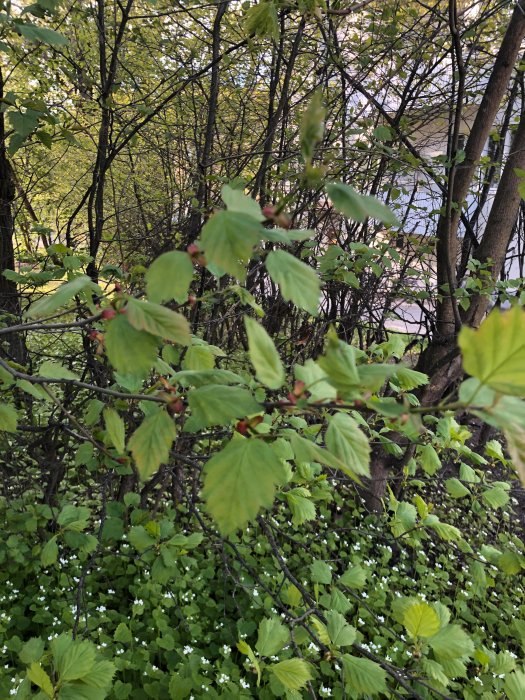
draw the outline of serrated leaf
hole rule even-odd
[[[246,278],[246,264],[252,256],[254,247],[258,244],[262,236],[263,227],[253,217],[240,212],[232,211],[219,211],[210,218],[202,229],[201,241],[207,262],[212,264],[223,274],[228,274],[242,281]]]
[[[43,567],[46,568],[51,565],[56,563],[58,556],[58,552],[57,537],[55,536],[48,540],[42,549],[40,556],[41,562]]]
[[[13,433],[17,431],[18,416],[17,412],[15,408],[9,404],[2,402],[0,405],[0,431],[8,432]]]
[[[517,472],[523,486],[525,486],[525,427],[511,423],[509,423],[504,431],[508,449],[513,465]]]
[[[189,286],[193,278],[193,264],[188,253],[181,251],[170,251],[156,258],[147,271],[145,276],[148,299],[152,302],[159,304],[173,299],[179,303],[187,301]]]
[[[128,441],[128,447],[134,458],[141,481],[146,481],[157,471],[161,464],[168,462],[170,450],[177,433],[174,421],[164,409],[157,409],[144,419],[141,425],[137,428]]]
[[[345,472],[359,476],[370,476],[370,445],[367,437],[361,430],[355,420],[346,413],[337,413],[330,418],[325,438],[327,449],[345,464]]]
[[[19,657],[22,662],[27,665],[31,664],[33,662],[38,662],[43,655],[45,647],[44,641],[38,637],[33,637],[26,642],[19,653]]]
[[[330,611],[326,613],[327,625],[327,630],[332,644],[338,647],[349,646],[354,643],[356,636],[356,630],[353,626],[349,625],[343,615],[336,611]]]
[[[95,663],[95,648],[93,644],[86,640],[82,641],[75,640],[71,640],[66,649],[63,649],[63,653],[55,654],[54,660],[56,669],[61,681],[64,682],[82,679],[90,673]]]
[[[327,376],[323,369],[313,360],[309,359],[302,365],[295,365],[295,375],[297,379],[302,381],[306,384],[306,389],[310,394],[310,400],[314,402],[335,400],[337,393],[336,389],[327,380]]]
[[[376,663],[368,659],[358,657],[348,654],[344,654],[341,658],[344,672],[345,686],[349,692],[368,695],[376,695],[382,693],[386,693],[386,675],[384,670]]]
[[[425,374],[409,368],[403,367],[396,368],[395,376],[399,387],[404,391],[408,391],[427,384],[429,380],[428,376]]]
[[[124,375],[134,375],[140,377],[145,377],[154,365],[157,357],[158,339],[149,333],[136,330],[123,315],[119,314],[107,324],[107,330],[105,336],[105,347],[108,358],[112,366],[120,373]]]
[[[245,315],[244,320],[248,341],[249,356],[256,373],[257,379],[264,385],[273,390],[279,389],[283,385],[285,378],[284,368],[279,355],[271,338],[264,327],[249,317]]]
[[[274,3],[268,0],[264,0],[250,7],[249,7],[245,15],[245,23],[246,33],[248,37],[253,35],[273,38],[276,42],[279,38],[279,22],[276,8]]]
[[[295,525],[300,525],[307,521],[314,520],[316,516],[316,511],[315,504],[307,497],[299,493],[299,489],[293,489],[285,493],[287,502],[292,514],[292,523]]]
[[[459,479],[455,478],[450,478],[445,481],[445,486],[448,493],[455,499],[462,498],[471,494],[468,488],[463,485]]]
[[[348,588],[357,589],[363,588],[366,584],[367,574],[361,565],[357,564],[348,568],[344,574],[340,577],[339,582],[340,583]]]
[[[522,700],[525,696],[525,671],[517,668],[515,671],[506,676],[505,680],[504,687],[508,700]]]
[[[109,407],[104,409],[103,415],[107,434],[111,442],[117,451],[122,454],[125,450],[125,425],[123,420],[115,409]]]
[[[320,280],[312,268],[286,251],[276,250],[269,253],[266,259],[266,268],[274,283],[278,285],[282,296],[286,301],[291,301],[297,306],[314,316],[318,315],[320,296]]]
[[[262,408],[248,389],[236,386],[216,385],[211,384],[190,390],[187,395],[188,401],[192,414],[186,423],[185,430],[193,432],[207,426],[228,424],[232,419],[244,417],[261,412]]]
[[[52,682],[45,670],[41,667],[39,663],[33,662],[28,669],[27,676],[31,682],[38,686],[49,698],[54,698],[54,691]]]
[[[114,664],[107,660],[100,660],[95,662],[88,674],[82,678],[83,682],[87,685],[93,688],[104,689],[109,688],[116,670]]]
[[[364,222],[368,217],[373,218],[383,223],[388,226],[395,226],[400,224],[397,218],[390,209],[376,198],[368,195],[361,195],[352,187],[339,182],[327,183],[326,190],[335,208],[349,219],[360,222]]]
[[[204,484],[202,495],[206,502],[206,509],[215,521],[223,534],[229,534],[255,518],[261,508],[271,506],[274,501],[276,486],[282,479],[283,471],[281,463],[274,451],[265,443],[257,439],[243,439],[239,438],[229,442],[225,448],[211,458],[206,464],[204,470]]]
[[[464,657],[471,657],[474,652],[474,644],[469,636],[462,628],[457,625],[449,625],[443,628],[434,636],[428,640],[428,642],[439,660],[450,660],[461,659]]]
[[[495,509],[504,507],[509,501],[510,497],[507,491],[500,487],[494,487],[484,491],[482,494],[483,499],[490,507]]]
[[[332,582],[332,570],[330,565],[325,562],[321,560],[314,560],[310,565],[310,573],[312,582],[328,585]]]
[[[270,665],[268,668],[288,690],[299,690],[307,685],[308,681],[312,679],[312,677],[309,664],[302,659],[296,659],[294,658]]]
[[[41,365],[38,371],[39,376],[55,379],[72,379],[77,380],[80,378],[76,374],[57,362],[49,361],[44,361]]]
[[[259,205],[253,198],[246,195],[241,190],[233,188],[226,184],[221,188],[221,195],[228,211],[237,212],[250,216],[258,222],[264,221],[265,217],[262,213]]]
[[[424,472],[432,477],[441,468],[442,464],[438,454],[431,443],[419,448],[417,454],[419,463]]]
[[[258,630],[258,637],[256,645],[256,649],[261,656],[269,657],[277,654],[290,640],[290,633],[287,627],[277,618],[265,618],[260,622]]]
[[[403,623],[409,634],[412,638],[426,638],[431,637],[439,631],[440,627],[440,620],[435,610],[429,604],[422,602],[417,602],[411,604],[405,611],[403,619]]]
[[[191,341],[189,326],[188,322],[183,315],[158,304],[130,299],[126,306],[126,316],[130,324],[137,330],[146,332],[177,343],[183,345],[189,345]]]
[[[478,329],[463,328],[459,334],[458,343],[461,349],[465,371],[496,391],[512,395],[525,395],[525,311],[516,305],[511,311],[502,312],[495,310],[483,321]]]
[[[78,294],[89,288],[94,290],[100,292],[98,286],[94,284],[90,277],[82,275],[68,282],[63,284],[56,289],[52,294],[48,294],[31,305],[26,315],[30,318],[35,318],[48,316],[61,307],[66,305]]]

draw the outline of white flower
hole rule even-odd
[[[183,654],[187,655],[192,653],[193,651],[193,647],[186,645],[183,649]]]

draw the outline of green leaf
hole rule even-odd
[[[409,634],[412,638],[426,638],[431,637],[439,631],[440,627],[440,620],[435,610],[429,604],[422,602],[414,602],[406,609],[404,614],[403,623]]]
[[[103,415],[107,434],[111,442],[117,451],[122,454],[125,450],[125,425],[123,420],[115,409],[109,407],[104,409]]]
[[[452,497],[457,499],[462,498],[468,495],[472,495],[468,488],[463,485],[457,478],[450,478],[445,481],[445,486],[447,491]]]
[[[353,187],[337,182],[327,183],[326,190],[335,208],[345,216],[353,221],[363,222],[369,217],[376,219],[387,226],[395,226],[400,224],[397,218],[389,208],[374,197],[366,195],[360,195]]]
[[[352,398],[359,396],[358,388],[360,380],[356,361],[357,353],[356,349],[339,339],[333,330],[328,333],[328,340],[326,350],[324,355],[318,359],[318,364],[324,371],[330,382],[341,396]]]
[[[77,680],[82,679],[90,673],[95,663],[95,648],[93,644],[87,640],[81,641],[71,641],[65,650],[60,649],[60,653],[55,655],[54,661],[59,677],[62,682]]]
[[[458,343],[462,352],[464,369],[468,373],[496,391],[512,395],[525,395],[525,311],[517,306],[503,313],[496,309],[483,321],[478,330],[463,328],[459,334]]]
[[[26,314],[30,318],[34,318],[48,316],[61,307],[67,305],[74,297],[87,289],[91,289],[100,293],[99,287],[93,283],[90,277],[82,275],[68,282],[61,285],[51,294],[46,295],[30,306]]]
[[[290,639],[290,633],[287,627],[281,623],[280,619],[274,618],[265,618],[260,622],[258,630],[258,637],[256,645],[256,649],[260,656],[270,657],[277,654],[283,647],[289,643]]]
[[[260,382],[269,388],[275,390],[280,388],[283,384],[285,380],[285,372],[279,355],[271,338],[262,325],[245,315],[244,321],[248,339],[248,345],[250,360],[256,372],[256,376]]]
[[[299,690],[307,685],[308,681],[312,679],[312,677],[309,664],[302,659],[294,658],[270,665],[268,668],[288,690]]]
[[[332,570],[330,565],[325,562],[321,560],[314,560],[310,565],[310,570],[311,580],[315,583],[319,583],[327,585],[331,584],[332,578]]]
[[[158,339],[149,333],[136,330],[123,314],[119,314],[107,324],[107,330],[105,336],[105,346],[108,358],[113,367],[120,373],[124,375],[133,375],[141,377],[145,377],[151,369],[155,362],[157,357]]]
[[[183,365],[184,370],[195,371],[201,371],[212,370],[215,365],[215,356],[211,349],[205,346],[197,345],[191,345],[184,356]]]
[[[173,375],[173,379],[179,384],[184,387],[193,386],[199,387],[209,384],[246,384],[246,381],[239,375],[227,370],[216,369],[212,370],[187,370],[178,372]]]
[[[229,442],[226,447],[208,461],[204,469],[204,484],[202,495],[206,502],[206,508],[223,534],[229,534],[254,519],[262,507],[270,507],[274,501],[276,486],[282,479],[283,469],[280,461],[269,445],[257,439],[238,438]]]
[[[8,432],[13,433],[17,431],[18,416],[17,412],[14,407],[9,404],[2,402],[0,405],[0,431]]]
[[[55,379],[70,379],[79,380],[78,376],[67,368],[53,361],[44,361],[37,372],[39,376]]]
[[[349,646],[354,643],[356,636],[356,629],[347,623],[343,615],[335,611],[330,611],[326,613],[327,625],[327,630],[332,644],[338,647]]]
[[[322,95],[320,91],[316,91],[302,116],[300,131],[300,148],[303,159],[306,164],[310,164],[313,158],[316,145],[323,139],[324,131],[325,108],[324,108]]]
[[[330,401],[335,399],[337,395],[336,389],[327,380],[327,375],[314,360],[310,359],[302,365],[295,365],[295,375],[297,379],[303,381],[306,386],[306,390],[311,394],[310,398],[312,402],[325,401]]]
[[[439,661],[446,660],[462,659],[464,657],[471,657],[474,652],[474,644],[469,636],[462,628],[457,625],[447,625],[428,641]]]
[[[339,578],[339,583],[349,588],[356,589],[363,588],[366,584],[367,575],[365,570],[359,564],[349,567],[343,575]]]
[[[45,670],[41,667],[39,663],[33,662],[28,669],[27,676],[33,684],[37,685],[49,698],[54,698],[54,691],[52,682]]]
[[[129,439],[128,447],[133,455],[141,481],[146,481],[157,471],[160,465],[169,461],[169,455],[172,443],[176,437],[176,427],[174,421],[164,409],[160,408],[150,413]]]
[[[226,273],[242,281],[246,278],[246,264],[251,257],[255,246],[259,243],[264,230],[259,222],[249,215],[234,211],[219,211],[210,218],[202,229],[201,241],[206,257],[207,263],[212,263],[222,275]]]
[[[343,666],[345,682],[345,687],[348,692],[367,695],[374,695],[386,693],[386,675],[384,670],[376,663],[370,660],[348,654],[344,654],[341,658]]]
[[[148,299],[152,302],[159,304],[174,299],[179,303],[184,303],[187,299],[189,286],[193,278],[193,264],[188,253],[180,251],[171,251],[158,256],[150,266],[145,276]]]
[[[441,467],[441,461],[438,454],[435,449],[430,443],[418,449],[418,460],[424,472],[432,477]]]
[[[183,345],[189,345],[191,341],[189,326],[186,318],[182,315],[165,307],[160,305],[134,299],[130,299],[126,307],[126,316],[130,324],[137,330],[146,332]]]
[[[429,380],[427,375],[418,371],[404,367],[400,367],[396,369],[395,376],[399,387],[404,391],[409,391],[423,385],[427,384]]]
[[[482,493],[482,497],[485,502],[492,508],[496,509],[504,507],[509,501],[510,497],[508,493],[504,488],[500,487],[494,487],[489,489],[488,489]]]
[[[114,664],[106,660],[100,660],[95,662],[95,663],[87,675],[82,678],[83,682],[90,687],[102,689],[110,687],[115,672],[115,668]]]
[[[23,23],[18,20],[15,24],[16,28],[22,36],[30,40],[47,44],[55,47],[59,47],[68,45],[69,41],[65,36],[53,30],[46,27],[40,27],[30,23]]]
[[[361,430],[355,420],[346,413],[337,413],[330,418],[326,436],[326,447],[345,465],[345,473],[355,476],[370,476],[370,446],[367,437]]]
[[[19,653],[19,657],[22,662],[27,665],[31,664],[33,662],[38,662],[44,654],[45,644],[41,638],[37,637],[37,638],[34,637],[26,642]]]
[[[250,391],[244,388],[235,386],[212,385],[191,389],[187,395],[189,406],[192,413],[191,418],[186,422],[185,430],[194,432],[203,427],[214,425],[227,425],[232,419],[245,417],[261,412],[263,407],[255,401]]]
[[[279,22],[276,8],[274,3],[264,0],[248,8],[245,16],[245,26],[247,37],[254,36],[268,37],[272,38],[277,42],[279,38]]]
[[[522,700],[525,696],[525,671],[523,670],[517,669],[506,676],[504,686],[505,692],[508,700]]]
[[[345,466],[340,459],[327,450],[307,439],[300,436],[295,432],[290,435],[290,443],[294,453],[296,463],[305,463],[318,462],[325,465],[333,467],[337,469],[345,470]]]
[[[504,431],[508,449],[513,465],[517,472],[523,486],[525,486],[525,426],[522,426],[511,423],[509,423]]]
[[[41,562],[43,567],[46,568],[51,565],[56,563],[58,556],[57,535],[48,540],[42,549],[40,556]]]
[[[320,296],[320,280],[312,268],[286,251],[278,250],[269,253],[266,259],[266,268],[274,283],[278,285],[282,296],[286,301],[291,301],[298,307],[305,310],[313,316],[318,315]]]
[[[258,222],[264,221],[265,217],[262,213],[259,204],[252,198],[244,194],[241,190],[233,188],[226,184],[221,188],[221,195],[228,211],[237,212],[250,216]]]
[[[286,492],[285,494],[287,502],[292,514],[292,523],[295,525],[300,525],[307,521],[314,520],[316,516],[316,511],[315,504],[309,499],[305,493],[309,495],[309,491],[306,489],[296,488]]]

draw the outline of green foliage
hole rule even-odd
[[[256,375],[260,382],[269,388],[275,390],[280,388],[284,382],[285,378],[284,368],[279,355],[271,338],[262,326],[249,317],[245,316],[244,321],[248,339],[248,345],[250,360],[256,372]]]
[[[175,439],[177,434],[175,423],[165,409],[157,408],[149,414],[131,436],[128,443],[128,447],[133,456],[141,480],[145,481],[151,477],[163,463],[167,463],[169,459],[169,454],[172,443]]]
[[[320,295],[320,282],[314,271],[304,263],[285,251],[278,250],[270,252],[266,259],[266,267],[271,278],[277,284],[284,299],[292,302],[297,306],[314,316],[317,315]]]

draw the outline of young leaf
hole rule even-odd
[[[31,23],[17,21],[15,24],[16,28],[22,36],[30,40],[47,44],[57,47],[66,46],[70,41],[63,35],[53,30],[46,27],[40,27]]]
[[[421,466],[424,472],[432,477],[441,467],[441,461],[438,454],[435,449],[430,443],[418,449],[418,455]]]
[[[47,697],[52,698],[54,697],[54,691],[52,682],[45,670],[36,662],[32,662],[27,672],[27,677],[44,692]]]
[[[81,679],[89,674],[95,663],[95,648],[93,644],[86,640],[80,642],[71,640],[70,644],[64,652],[55,657],[55,664],[59,677],[62,682],[71,681]]]
[[[516,305],[511,311],[502,312],[495,310],[484,320],[478,329],[462,328],[458,340],[463,358],[463,365],[466,372],[491,388],[501,393],[520,396],[525,394],[525,311]]]
[[[330,452],[340,459],[345,466],[345,472],[353,476],[370,476],[370,446],[367,438],[353,418],[344,413],[337,413],[330,418],[326,436],[326,445]]]
[[[258,630],[258,637],[256,645],[256,649],[261,656],[269,657],[278,653],[290,640],[290,633],[287,627],[277,618],[265,618],[260,622]]]
[[[188,322],[184,316],[165,307],[160,305],[134,299],[130,299],[126,307],[126,316],[130,324],[137,330],[146,332],[183,345],[189,345],[191,341]]]
[[[268,37],[272,38],[277,42],[279,38],[279,22],[276,7],[274,3],[268,0],[264,0],[254,5],[247,10],[245,17],[245,26],[247,37],[253,36]]]
[[[340,577],[339,582],[343,585],[349,588],[358,589],[363,588],[366,584],[367,575],[365,570],[358,564],[348,568],[344,574]]]
[[[204,469],[204,483],[202,495],[206,502],[206,508],[224,535],[229,534],[254,519],[261,508],[271,506],[275,496],[276,485],[282,480],[283,471],[281,463],[269,445],[257,439],[238,438],[229,442],[226,447],[208,461]]]
[[[105,346],[108,358],[113,367],[120,373],[124,375],[130,374],[141,377],[145,377],[153,366],[157,356],[158,339],[149,333],[136,330],[128,321],[123,314],[119,314],[108,323],[105,338]]]
[[[150,266],[145,276],[147,294],[150,301],[158,304],[175,299],[179,304],[187,300],[189,286],[193,278],[193,265],[188,253],[180,251],[171,251],[158,256]]]
[[[404,614],[403,623],[409,634],[412,638],[426,638],[431,637],[439,631],[440,627],[440,620],[435,610],[429,604],[422,602],[414,602],[406,609]]]
[[[271,278],[277,284],[284,299],[292,302],[297,306],[314,316],[318,315],[320,295],[320,280],[312,268],[286,251],[278,250],[269,253],[266,259],[266,267]]]
[[[115,448],[119,453],[123,453],[125,449],[125,427],[124,422],[116,410],[109,407],[104,410],[104,419],[106,431],[111,442]]]
[[[323,138],[324,130],[325,109],[323,103],[321,91],[317,91],[313,96],[309,104],[302,117],[300,131],[300,144],[301,154],[305,163],[310,164],[313,158],[315,147]]]
[[[48,540],[42,549],[40,556],[41,562],[43,567],[46,568],[51,565],[56,563],[58,556],[57,535]]]
[[[222,275],[226,273],[242,281],[246,278],[246,264],[252,255],[254,247],[258,244],[264,231],[260,223],[251,216],[244,213],[233,211],[219,211],[208,220],[202,230],[201,241],[208,263],[212,263]]]
[[[76,295],[89,288],[94,290],[100,292],[98,286],[94,284],[90,277],[82,275],[68,282],[61,285],[51,294],[46,295],[30,306],[26,314],[30,318],[36,318],[50,315],[59,308],[66,305]]]
[[[256,375],[260,382],[269,388],[274,390],[278,389],[283,385],[285,378],[284,368],[279,355],[271,338],[262,325],[245,315],[244,321],[247,334],[250,360],[256,371]]]
[[[164,409],[159,408],[147,416],[129,439],[128,446],[134,458],[141,481],[145,481],[155,473],[162,463],[168,462],[170,448],[176,436],[176,427],[174,421]]]
[[[304,687],[312,677],[309,665],[304,659],[293,658],[269,666],[269,669],[288,690],[299,690]]]

